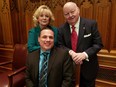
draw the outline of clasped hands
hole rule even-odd
[[[77,53],[72,50],[70,50],[69,53],[73,60],[76,64],[82,64],[84,59],[86,58],[86,56],[83,52],[79,53]]]

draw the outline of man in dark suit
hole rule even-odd
[[[28,54],[28,56],[26,66],[27,66],[26,71],[26,87],[72,87],[73,68],[73,61],[68,52],[68,51],[61,48],[55,47],[54,44],[54,33],[52,29],[47,28],[40,30],[40,36],[39,34],[38,40],[40,45],[40,49]],[[44,55],[42,55],[46,52],[48,54],[47,57],[48,61],[46,62],[45,62],[43,63],[44,59]],[[43,68],[43,64],[44,66],[45,68],[45,63],[46,63],[47,66],[46,71],[45,69],[46,75],[45,72],[42,78],[42,72],[44,72]],[[45,78],[44,80],[40,80],[44,78]],[[42,82],[46,81],[45,82],[45,83]]]
[[[80,10],[76,4],[77,3],[72,2],[68,2],[64,5],[63,10],[64,16],[66,20],[66,22],[61,26],[60,26],[58,30],[59,30],[58,39],[58,44],[63,47],[68,49],[69,50],[69,54],[71,55],[73,60],[76,64],[80,64],[81,65],[80,74],[80,86],[78,87],[95,87],[95,80],[97,75],[98,69],[98,63],[97,54],[101,49],[103,46],[102,41],[100,35],[99,31],[98,33],[97,25],[96,21],[83,18],[82,18],[79,16]],[[77,39],[75,40],[70,40],[75,38],[74,37],[72,38],[71,36],[73,31],[71,27],[72,27],[72,24],[75,28],[76,36]],[[76,41],[76,50],[73,50],[72,46]],[[73,41],[73,44],[72,43]]]

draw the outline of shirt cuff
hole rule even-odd
[[[86,57],[85,60],[89,62],[88,56],[86,52],[82,52],[84,53]]]

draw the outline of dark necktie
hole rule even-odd
[[[76,49],[78,40],[78,36],[76,30],[75,32],[75,27],[76,26],[72,25],[72,29],[71,40],[72,50],[76,52]]]
[[[42,64],[42,68],[40,74],[39,87],[48,87],[46,86],[47,84],[47,75],[48,63],[48,56],[47,58],[48,54],[49,53],[44,52],[43,55],[44,55],[44,59]]]

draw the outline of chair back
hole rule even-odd
[[[19,69],[20,68],[24,66],[25,66],[27,55],[27,46],[24,44],[16,44],[14,48],[13,58],[13,62],[12,66],[13,70]]]

